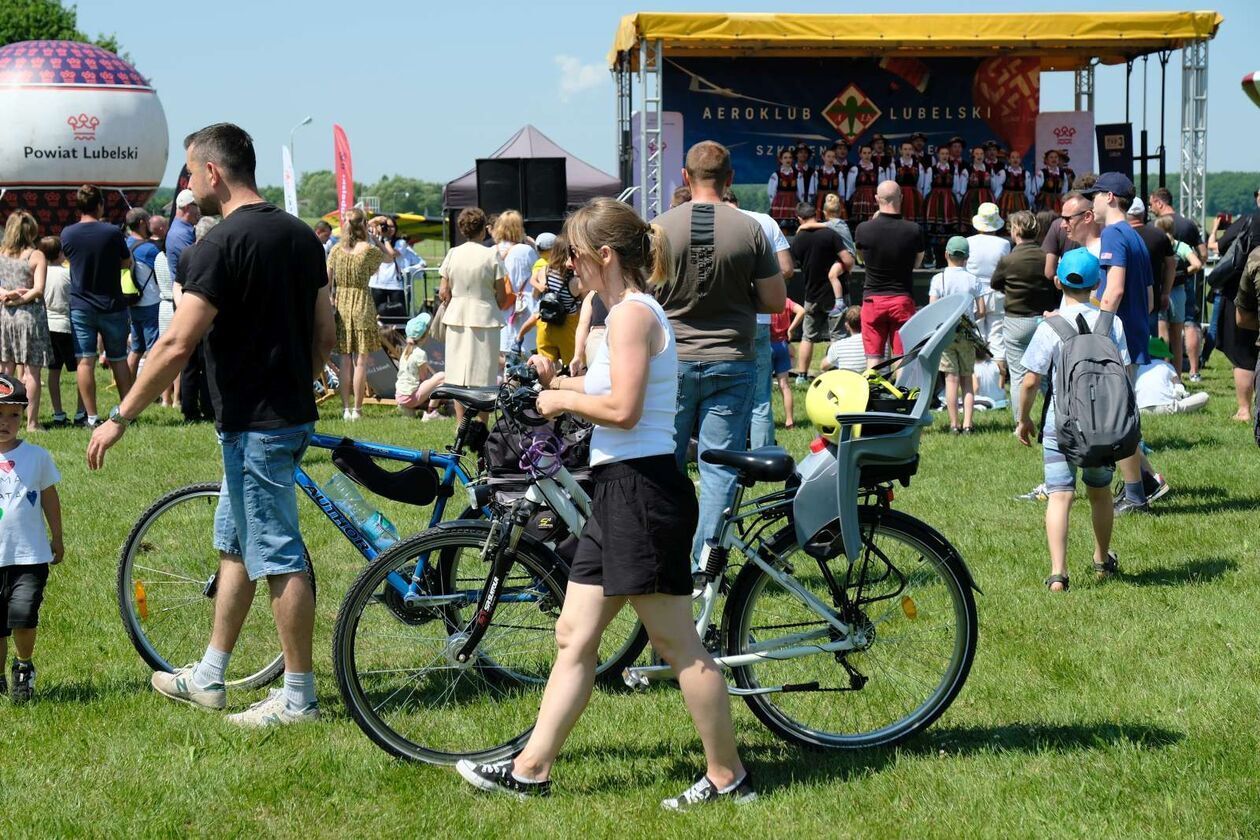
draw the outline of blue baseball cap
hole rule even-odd
[[[1135,188],[1131,179],[1122,173],[1116,172],[1103,172],[1093,184],[1081,192],[1089,198],[1101,192],[1109,192],[1119,196],[1131,198],[1135,197]]]
[[[1100,283],[1100,266],[1099,259],[1086,248],[1081,247],[1066,252],[1059,261],[1056,273],[1057,278],[1063,286],[1075,289],[1093,289]]]

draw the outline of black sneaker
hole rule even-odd
[[[12,685],[12,700],[16,703],[22,703],[35,699],[35,683],[36,671],[33,663],[20,664],[16,658],[14,658],[10,674]]]
[[[87,424],[88,416],[85,412],[77,412],[72,419],[72,425],[78,427],[82,427]]]
[[[756,800],[757,795],[751,784],[750,775],[746,773],[730,790],[721,791],[704,774],[694,784],[677,797],[662,800],[661,805],[664,809],[678,812],[687,811],[697,806],[726,800],[738,805],[746,804]]]
[[[518,779],[512,772],[512,761],[509,760],[495,764],[479,764],[466,760],[459,760],[455,766],[458,773],[469,783],[480,790],[509,795],[523,800],[532,797],[550,796],[550,781],[537,782]]]
[[[1116,516],[1138,513],[1146,514],[1150,513],[1150,507],[1146,502],[1138,503],[1124,497],[1114,502],[1114,512]]]

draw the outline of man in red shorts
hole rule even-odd
[[[894,355],[904,353],[897,331],[916,311],[911,294],[914,270],[920,266],[924,258],[925,240],[921,226],[901,217],[901,190],[895,181],[884,181],[878,185],[876,196],[878,212],[875,218],[859,227],[854,242],[865,266],[861,323],[864,348],[869,366],[877,365],[884,357],[885,348],[891,338]]]

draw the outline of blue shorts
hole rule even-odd
[[[1185,314],[1185,322],[1199,326],[1201,313],[1199,289],[1200,291],[1200,280],[1204,274],[1200,272],[1188,276],[1184,287],[1186,291]]]
[[[131,333],[131,352],[142,355],[149,350],[156,344],[159,333],[159,313],[160,303],[144,306],[130,306]]]
[[[777,342],[772,341],[770,345],[771,349],[772,374],[776,376],[789,372],[791,368],[791,360],[790,356],[789,345],[787,341]]]
[[[1169,308],[1158,312],[1158,319],[1173,324],[1182,324],[1186,321],[1187,299],[1187,287],[1183,285],[1173,287],[1170,293],[1170,301]]]
[[[242,557],[250,580],[306,571],[304,544],[300,535],[294,473],[310,441],[314,427],[312,423],[273,430],[218,433],[222,450],[225,473],[214,521],[214,546],[217,550]]]
[[[1066,460],[1065,456],[1058,450],[1056,440],[1048,438],[1043,441],[1044,479],[1047,493],[1064,492],[1075,493],[1077,467]],[[1114,467],[1088,467],[1081,470],[1081,477],[1086,487],[1108,487],[1113,479]]]
[[[127,356],[127,339],[129,328],[129,317],[126,309],[115,312],[103,312],[89,308],[87,309],[71,309],[70,315],[76,358],[95,358],[97,354],[97,341],[98,333],[103,341],[107,361],[124,361]]]

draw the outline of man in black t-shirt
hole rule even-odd
[[[308,226],[263,200],[256,189],[253,139],[236,125],[216,123],[185,138],[186,160],[198,206],[207,214],[221,213],[224,220],[181,257],[184,296],[167,331],[160,337],[132,391],[94,433],[88,448],[89,468],[100,469],[106,451],[121,438],[127,426],[169,386],[199,342],[204,341],[208,378],[223,454],[225,477],[214,524],[214,546],[220,552],[214,623],[209,646],[199,664],[152,676],[153,688],[168,697],[206,709],[225,708],[224,670],[253,600],[256,580],[266,577],[285,661],[284,690],[227,719],[242,726],[262,727],[317,719],[311,651],[315,602],[298,525],[294,472],[309,442],[317,415],[311,383],[328,358],[336,334],[330,299],[321,289],[327,282],[322,245]]]
[[[1202,330],[1200,325],[1203,266],[1207,266],[1208,248],[1196,223],[1175,211],[1171,193],[1167,188],[1159,187],[1148,196],[1149,206],[1154,218],[1171,216],[1175,240],[1188,244],[1198,257],[1200,266],[1199,270],[1192,272],[1182,271],[1179,262],[1174,283],[1174,298],[1184,297],[1182,316],[1183,339],[1177,343],[1184,344],[1186,356],[1190,358],[1191,381],[1200,381],[1199,368],[1199,357],[1203,344]],[[1174,354],[1174,365],[1179,375],[1181,371],[1181,352],[1179,346],[1172,346],[1171,327],[1173,320],[1169,318],[1169,342]]]
[[[869,365],[874,366],[882,360],[886,346],[891,340],[894,356],[904,353],[898,331],[915,313],[916,308],[912,298],[913,272],[922,262],[925,249],[923,230],[918,224],[901,218],[901,190],[895,181],[885,181],[878,186],[876,195],[879,211],[874,219],[860,226],[855,236],[855,244],[864,263],[866,272],[863,290],[862,315],[863,342]]]
[[[800,265],[805,280],[803,301],[805,312],[801,339],[798,350],[798,370],[807,377],[815,342],[827,342],[831,341],[830,314],[838,303],[843,304],[843,289],[840,279],[847,250],[839,233],[828,227],[800,227],[790,246],[790,252],[795,263]],[[799,224],[804,225],[817,218],[814,204],[802,202],[796,210]]]

